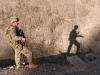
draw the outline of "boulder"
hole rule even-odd
[[[66,58],[69,63],[73,65],[77,65],[84,64],[84,61],[76,55],[74,56],[67,56],[67,58]]]

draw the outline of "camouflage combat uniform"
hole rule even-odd
[[[15,59],[16,65],[19,65],[20,67],[20,57],[21,53],[25,55],[28,59],[28,62],[31,63],[32,63],[32,52],[24,46],[17,41],[22,39],[21,38],[20,36],[17,36],[16,32],[16,28],[13,26],[11,26],[10,29],[10,34],[12,39],[11,40],[11,41],[13,45],[12,46],[15,50]]]
[[[11,37],[10,41],[12,44],[11,45],[15,50],[15,62],[17,66],[17,68],[20,68],[21,67],[20,60],[21,62],[20,58],[21,60],[21,54],[24,54],[27,58],[29,64],[29,68],[35,68],[38,66],[34,64],[33,65],[32,57],[32,53],[28,48],[24,46],[20,43],[17,41],[21,40],[22,37],[21,36],[17,36],[17,32],[18,28],[17,26],[12,26],[12,24],[8,29],[10,30],[9,34],[10,32],[10,37]]]

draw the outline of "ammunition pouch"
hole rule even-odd
[[[23,45],[21,44],[17,41],[17,43],[16,41],[14,45],[11,41],[10,43],[10,47],[11,46],[15,49],[19,51],[21,51],[23,49]]]

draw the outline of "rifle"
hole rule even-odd
[[[25,36],[23,30],[19,29],[17,32],[17,36],[21,36],[21,37],[25,38]],[[23,45],[25,45],[25,42],[24,42],[20,40],[17,42],[20,43]]]
[[[21,37],[25,38],[25,36],[23,30],[19,29],[18,28],[17,35],[17,36],[21,36]],[[23,54],[21,54],[21,64],[24,65],[27,63],[27,60]],[[25,44],[26,43],[20,40],[17,42],[21,44],[24,46]]]

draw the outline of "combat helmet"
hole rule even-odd
[[[16,22],[20,21],[19,20],[19,18],[15,16],[11,17],[11,23]]]

